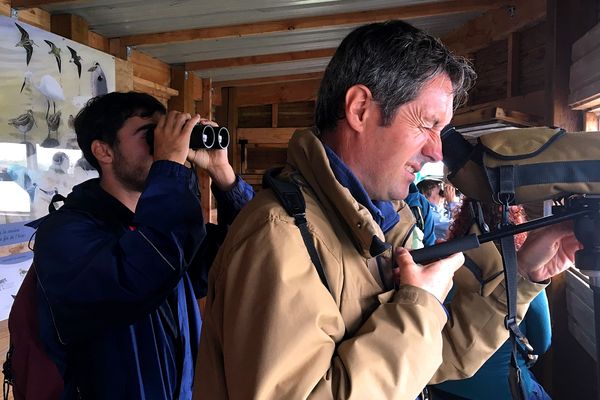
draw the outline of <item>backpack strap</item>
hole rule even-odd
[[[282,168],[267,170],[263,177],[263,187],[272,189],[278,199],[288,214],[294,218],[295,223],[298,227],[312,262],[323,284],[330,293],[331,291],[320,258],[313,242],[313,237],[308,229],[305,210],[306,206],[303,195],[299,187],[296,183],[289,181],[284,181],[275,177],[281,172]]]

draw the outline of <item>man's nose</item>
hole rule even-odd
[[[442,148],[442,144],[440,135],[432,135],[422,149],[422,154],[427,158],[427,162],[437,162],[442,160],[443,158]]]

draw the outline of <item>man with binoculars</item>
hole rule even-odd
[[[194,366],[200,333],[201,322],[196,299],[205,295],[207,270],[224,235],[225,225],[230,224],[239,210],[253,195],[252,188],[235,175],[224,150],[190,150],[189,145],[191,132],[198,123],[213,124],[199,116],[167,110],[156,99],[146,94],[131,93],[111,93],[91,99],[74,120],[79,145],[86,159],[99,171],[100,177],[76,186],[66,199],[63,207],[47,216],[39,225],[35,244],[34,263],[38,276],[38,302],[42,342],[64,378],[64,398],[145,399],[191,399]],[[205,226],[200,205],[197,178],[194,170],[185,166],[187,160],[193,167],[207,170],[213,181],[213,191],[217,199],[219,226]],[[154,132],[153,155],[146,137],[149,130]]]
[[[209,287],[194,389],[197,399],[416,399],[428,384],[471,376],[509,336],[504,324],[506,305],[501,257],[489,242],[472,252],[481,269],[482,282],[463,266],[462,253],[418,266],[404,246],[412,242],[414,215],[402,201],[422,164],[442,160],[441,129],[451,121],[454,105],[462,102],[476,75],[466,61],[450,53],[438,40],[400,20],[358,27],[342,41],[325,71],[317,99],[315,129],[296,132],[289,143],[287,164],[278,179],[300,188],[304,200],[290,217],[273,190],[264,190],[240,212],[218,254],[209,276]],[[549,278],[567,268],[579,246],[568,226],[558,225],[531,234],[519,252],[518,315],[521,319],[530,301],[544,288]],[[453,283],[458,287],[449,310],[440,305]]]

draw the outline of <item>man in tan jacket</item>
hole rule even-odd
[[[329,290],[321,281],[298,229],[271,190],[264,190],[239,214],[211,270],[204,323],[197,366],[194,392],[197,399],[415,399],[428,383],[470,376],[509,337],[503,325],[506,307],[501,258],[490,243],[469,255],[482,269],[480,282],[463,265],[462,253],[423,266],[415,264],[406,249],[415,243],[414,216],[403,201],[415,174],[425,162],[441,160],[440,130],[452,119],[453,106],[463,100],[476,75],[466,61],[451,54],[439,41],[400,20],[363,26],[345,38],[325,71],[317,101],[315,130],[296,132],[289,144],[287,166],[279,177],[299,184],[305,199],[308,227],[325,272]],[[578,245],[568,227],[560,226],[532,235],[519,254],[518,313],[521,319],[529,303],[553,275],[565,269]],[[453,282],[458,289],[448,312],[441,304]]]

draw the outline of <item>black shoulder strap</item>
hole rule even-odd
[[[272,189],[278,199],[288,214],[294,218],[295,223],[298,227],[312,262],[324,286],[331,292],[321,261],[312,239],[312,235],[308,229],[305,211],[306,207],[304,197],[296,183],[281,180],[275,177],[280,173],[281,168],[276,169],[272,169],[266,172],[263,177],[263,187]]]

